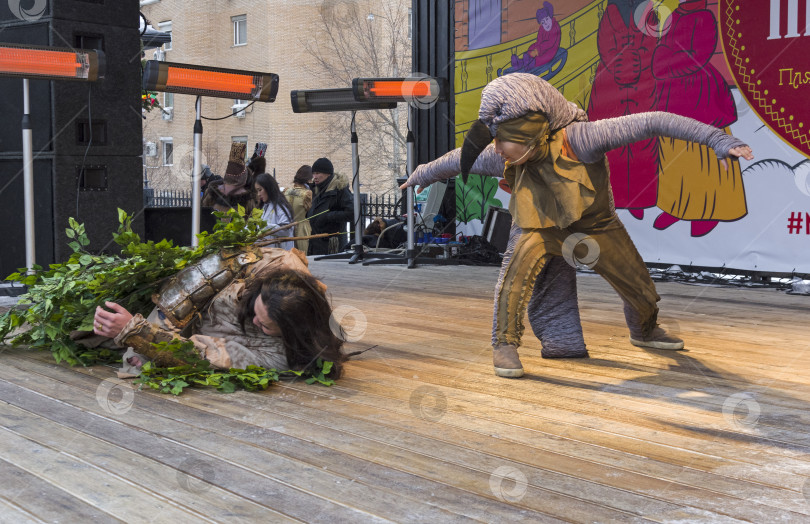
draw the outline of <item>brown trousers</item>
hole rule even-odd
[[[658,310],[656,303],[660,300],[645,264],[615,212],[609,191],[604,191],[586,211],[581,219],[564,229],[554,227],[533,229],[524,229],[517,243],[503,279],[503,285],[497,298],[498,302],[495,336],[497,343],[507,343],[519,346],[524,329],[523,319],[537,277],[552,256],[562,256],[571,265],[584,265],[592,269],[608,281],[626,303],[638,312],[642,330],[645,334],[655,328]]]

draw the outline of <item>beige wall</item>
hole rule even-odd
[[[320,131],[331,118],[320,113],[294,114],[291,109],[290,90],[345,87],[314,76],[311,55],[304,50],[306,44],[328,36],[324,34],[319,13],[324,4],[333,4],[342,0],[295,1],[243,0],[161,0],[142,7],[142,12],[156,29],[160,22],[172,20],[173,49],[165,52],[166,61],[269,72],[280,75],[279,93],[274,103],[256,103],[247,110],[245,118],[230,118],[219,121],[203,120],[204,161],[219,175],[224,171],[232,136],[248,136],[248,155],[258,141],[267,143],[267,172],[275,170],[281,186],[289,186],[297,168],[335,150],[330,156],[337,172],[351,173],[351,153],[348,128],[345,133],[345,147],[341,147],[340,139],[331,139]],[[153,110],[144,121],[144,141],[157,142],[158,156],[144,158],[153,187],[181,189],[190,188],[191,155],[195,96],[175,94],[172,121],[164,121],[158,110]],[[379,178],[379,166],[366,159],[360,176],[366,186],[363,191],[382,192],[393,188],[392,173],[383,173],[378,189],[367,184]],[[206,117],[221,117],[230,113],[233,100],[202,97],[202,114]],[[234,47],[231,16],[247,14],[247,45]],[[174,146],[174,167],[163,169],[160,137],[172,137]],[[380,10],[378,1],[361,7],[371,12]],[[407,11],[411,2],[393,0]],[[146,51],[146,58],[152,58],[154,52]]]

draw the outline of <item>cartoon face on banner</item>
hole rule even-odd
[[[806,67],[805,53],[810,25],[805,22],[810,14],[803,12],[809,8],[807,2],[796,0],[771,0],[755,2],[744,2],[740,0],[719,0],[718,9],[720,34],[729,68],[745,98],[767,125],[771,129],[802,154],[810,156],[810,105],[806,104],[807,92],[810,88],[810,68]]]

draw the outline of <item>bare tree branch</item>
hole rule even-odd
[[[324,38],[302,40],[301,45],[313,60],[315,76],[329,86],[350,86],[352,79],[359,77],[396,77],[409,76],[411,71],[411,55],[408,23],[410,2],[406,0],[386,0],[379,2],[362,2],[347,0],[325,0],[318,10]],[[359,111],[355,120],[359,138],[358,146],[361,157],[361,182],[373,192],[387,192],[397,188],[396,178],[405,176],[407,120],[407,105],[403,103],[393,110]],[[334,147],[326,156],[345,146],[350,132],[351,115],[347,113],[330,113],[322,130]]]

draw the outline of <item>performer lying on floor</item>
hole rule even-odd
[[[666,333],[657,323],[659,297],[647,269],[614,209],[605,152],[627,144],[661,135],[709,145],[722,160],[728,157],[753,159],[751,148],[720,130],[688,118],[660,112],[638,114],[588,123],[585,113],[544,80],[529,74],[516,73],[495,79],[483,89],[478,121],[469,129],[462,148],[454,150],[435,161],[418,167],[402,187],[427,185],[460,174],[464,177],[471,172],[495,176],[502,174],[512,189],[509,207],[513,220],[510,240],[496,287],[492,343],[495,374],[505,377],[521,377],[524,371],[517,352],[523,332],[523,317],[534,288],[536,309],[531,322],[544,346],[543,356],[587,357],[576,307],[576,290],[573,269],[560,259],[567,239],[576,232],[590,237],[589,245],[598,249],[598,258],[592,268],[612,285],[622,298],[631,342],[636,346],[678,350],[683,348],[683,341]],[[553,303],[563,306],[555,319]],[[545,338],[554,342],[547,354]],[[564,340],[566,333],[573,337],[568,345]],[[540,274],[543,280],[534,285]]]
[[[201,356],[217,368],[244,368],[253,365],[280,370],[303,370],[314,366],[318,358],[335,363],[329,378],[338,378],[345,358],[341,351],[343,342],[330,329],[331,308],[325,293],[326,287],[308,273],[306,258],[298,250],[289,251],[276,248],[247,247],[242,251],[225,252],[208,256],[195,265],[182,270],[161,288],[155,299],[157,306],[147,318],[138,314],[134,316],[121,306],[111,302],[106,303],[108,310],[97,308],[94,320],[94,333],[104,338],[96,337],[95,345],[114,339],[115,346],[132,348],[137,352],[136,359],[151,359],[160,367],[183,365],[173,354],[155,349],[153,343],[180,338],[191,341]],[[90,340],[76,340],[87,345]]]

